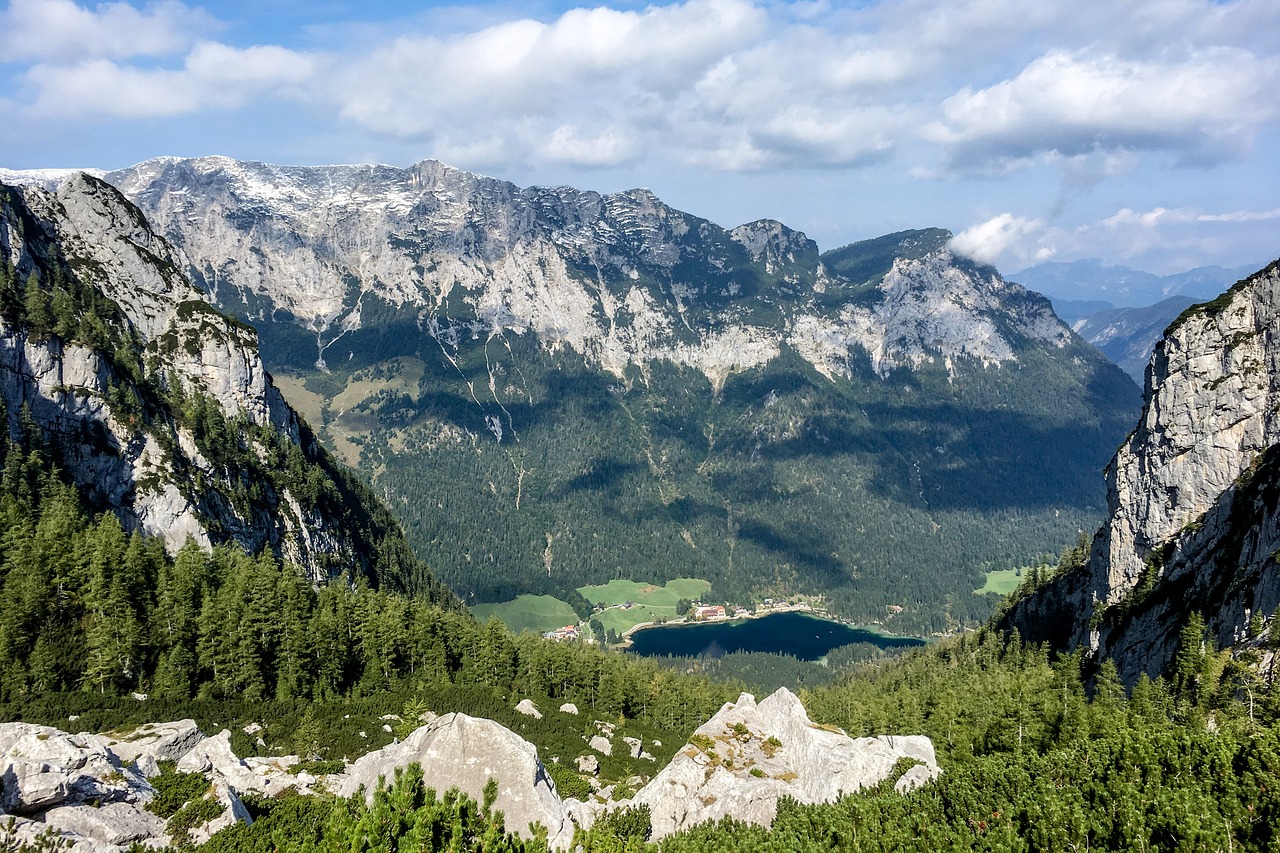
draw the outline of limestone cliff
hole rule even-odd
[[[1280,338],[1280,265],[1280,261],[1238,283],[1214,301],[1190,308],[1166,330],[1147,368],[1144,410],[1140,420],[1107,469],[1109,520],[1096,536],[1086,564],[1059,577],[1013,609],[1007,621],[1034,639],[1048,639],[1066,647],[1085,647],[1098,658],[1114,657],[1126,682],[1165,671],[1176,652],[1179,631],[1189,613],[1200,612],[1220,648],[1246,641],[1254,614],[1270,619],[1280,602]]]
[[[30,420],[94,508],[113,510],[128,527],[158,536],[174,551],[190,537],[204,545],[233,541],[252,553],[268,547],[319,581],[346,570],[372,575],[383,537],[397,535],[386,513],[332,463],[271,382],[259,356],[255,331],[213,309],[187,279],[172,248],[118,191],[95,178],[78,173],[55,189],[0,187],[0,262],[4,269],[4,294],[0,314],[0,391],[13,435]],[[387,577],[402,585],[412,579]]]
[[[848,301],[822,263],[814,241],[776,221],[762,220],[729,230],[667,206],[646,189],[606,195],[563,187],[522,188],[427,160],[404,170],[386,166],[287,167],[207,157],[155,159],[106,175],[183,249],[194,271],[219,305],[242,310],[252,321],[288,319],[314,335],[313,357],[323,364],[342,352],[344,335],[373,323],[381,305],[413,309],[420,327],[454,349],[458,335],[531,334],[546,349],[567,348],[620,379],[631,366],[663,361],[693,367],[719,387],[728,375],[768,364],[791,347],[826,375],[850,375],[849,361],[870,357],[882,376],[893,366],[969,358],[986,365],[1015,362],[1023,339],[1063,348],[1073,338],[1044,300],[1026,302],[1021,286],[1004,282],[992,269],[958,261],[945,248],[950,234],[934,229],[926,254],[895,265],[881,287]]]

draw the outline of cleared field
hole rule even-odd
[[[579,622],[578,617],[567,603],[548,595],[522,595],[509,602],[477,604],[469,609],[478,620],[486,621],[494,615],[515,633],[528,630],[540,633]]]
[[[1009,569],[992,571],[986,574],[986,581],[983,587],[975,590],[975,594],[995,593],[1004,596],[1014,591],[1021,582],[1021,569]]]
[[[353,408],[382,390],[404,393],[414,398],[418,395],[419,384],[425,370],[424,362],[412,357],[399,357],[375,364],[354,374],[348,381],[346,388],[332,399],[331,406],[336,412]]]
[[[640,623],[677,617],[676,606],[681,599],[697,600],[711,588],[710,582],[697,578],[676,578],[662,585],[649,584],[628,580],[613,580],[607,584],[580,587],[578,591],[590,602],[609,606],[603,611],[594,615],[607,630],[612,629],[620,634]],[[625,609],[618,606],[630,601],[634,606]]]
[[[318,430],[324,426],[322,408],[325,402],[322,396],[306,388],[301,378],[288,374],[273,375],[273,382],[285,399],[307,422],[313,429]]]
[[[627,610],[617,607],[612,607],[594,615],[604,627],[606,632],[610,629],[614,630],[619,636],[634,626],[643,622],[655,621],[660,618],[673,619],[675,615],[675,606],[665,607],[657,607],[642,605],[637,605]]]
[[[697,600],[710,589],[711,584],[703,579],[693,578],[676,578],[661,586],[628,580],[614,580],[604,585],[580,587],[578,591],[589,601],[609,605],[623,604],[628,601],[638,605],[674,608],[680,599]]]

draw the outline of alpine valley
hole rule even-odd
[[[1154,348],[1139,414],[1131,381],[1058,321],[1045,300],[948,251],[946,231],[905,232],[826,253],[774,222],[724,231],[635,192],[603,197],[565,189],[522,190],[441,167],[286,169],[214,159],[154,162],[108,176],[149,211],[100,178],[73,173],[41,186],[0,186],[0,646],[0,847],[20,853],[134,851],[635,851],[1274,850],[1280,843],[1280,692],[1274,684],[1280,555],[1280,260],[1177,318]],[[479,622],[415,556],[381,495],[411,524],[416,543],[469,598],[546,588],[572,599],[573,583],[622,575],[650,580],[700,572],[725,596],[807,591],[854,615],[905,602],[898,627],[975,622],[991,604],[972,592],[984,567],[1012,565],[1069,542],[1055,568],[1032,565],[989,623],[859,667],[850,648],[821,664],[655,660]],[[209,297],[259,324],[260,332],[211,306]],[[359,465],[368,488],[324,447]],[[797,694],[777,686],[823,673]]]
[[[416,552],[468,603],[506,601],[523,593],[550,594],[587,613],[577,588],[621,577],[650,583],[688,576],[712,582],[712,599],[745,602],[804,593],[850,619],[884,620],[900,633],[944,630],[985,618],[992,599],[974,595],[986,571],[1027,565],[1070,544],[1102,516],[1103,494],[1097,474],[1135,417],[1139,395],[1132,381],[1056,318],[1047,300],[948,250],[949,232],[933,229],[898,233],[827,252],[781,223],[761,220],[729,230],[667,206],[644,189],[605,195],[563,187],[523,189],[428,160],[405,170],[382,166],[283,167],[211,157],[155,160],[105,175],[173,242],[192,278],[215,306],[256,327],[266,368],[326,445],[363,475],[401,518]]]

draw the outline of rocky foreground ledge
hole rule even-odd
[[[172,824],[146,808],[157,794],[149,780],[161,774],[160,762],[174,762],[178,771],[203,775],[209,781],[204,812],[215,815],[185,830],[191,842],[201,843],[223,828],[252,819],[239,798],[244,794],[275,796],[290,790],[348,796],[374,790],[380,778],[392,778],[396,769],[416,763],[423,768],[426,784],[440,792],[456,787],[479,801],[490,777],[500,786],[495,808],[503,812],[507,828],[527,837],[530,824],[543,824],[554,849],[568,848],[577,825],[587,829],[602,812],[642,804],[650,808],[655,839],[724,814],[765,826],[773,822],[779,797],[788,796],[806,804],[824,802],[885,780],[903,758],[916,763],[895,782],[899,791],[925,783],[939,775],[932,744],[927,737],[851,738],[841,731],[812,724],[798,699],[784,688],[758,704],[749,693],[728,704],[699,729],[672,762],[630,800],[586,803],[561,798],[532,744],[494,721],[453,713],[432,719],[404,740],[365,755],[336,774],[318,778],[301,770],[298,756],[238,758],[231,749],[229,731],[206,737],[192,720],[147,725],[128,733],[72,734],[51,727],[20,723],[0,724],[0,811],[13,817],[17,840],[30,841],[47,831],[66,839],[77,853],[118,853],[137,843],[156,848],[173,843]]]

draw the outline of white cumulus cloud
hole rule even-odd
[[[1112,54],[1094,55],[1087,51],[1052,50],[1029,64],[1015,77],[984,88],[965,87],[942,103],[942,118],[925,128],[926,137],[947,149],[954,164],[961,167],[1002,168],[1045,152],[1072,157],[1100,149],[1161,150],[1173,152],[1189,163],[1227,158],[1249,143],[1258,128],[1276,117],[1275,88],[1280,81],[1280,61],[1273,57],[1261,58],[1241,49],[1220,48],[1174,60],[1125,58]]]
[[[125,2],[102,3],[91,9],[69,0],[11,0],[7,9],[0,12],[0,60],[77,61],[100,58],[118,59],[139,56],[164,56],[183,51],[203,34],[219,29],[216,21],[206,13],[172,0],[149,3],[142,11]]]
[[[1038,219],[1021,217],[1008,213],[1003,213],[961,231],[953,237],[950,247],[954,252],[988,264],[1047,260],[1054,253],[1051,248],[1043,244],[1042,239],[1045,229],[1045,223]]]
[[[175,116],[204,109],[233,109],[264,93],[279,94],[279,87],[297,86],[312,77],[315,59],[275,46],[258,46],[240,49],[214,43],[201,43],[192,50],[181,69],[141,68],[104,59],[93,59],[70,65],[39,64],[28,71],[28,81],[38,89],[40,98],[31,106],[36,115],[66,117],[92,115],[131,118]]]

